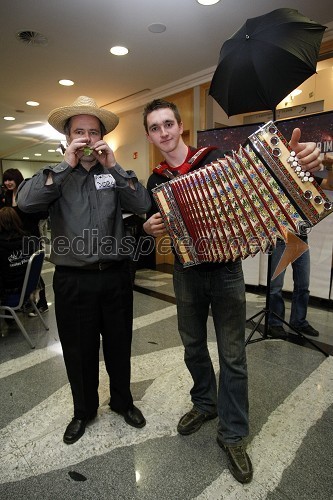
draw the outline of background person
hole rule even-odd
[[[289,319],[290,326],[301,332],[303,334],[315,337],[319,336],[319,331],[310,324],[307,319],[307,314],[310,295],[310,250],[306,250],[301,256],[291,263],[293,280],[293,288],[291,302],[290,321]],[[286,269],[271,281],[270,290],[270,302],[269,306],[270,312],[268,320],[268,334],[273,337],[278,337],[285,338],[288,334],[284,327],[283,320],[285,320],[285,303],[283,295],[283,288]],[[325,177],[315,177],[323,190],[333,190],[333,174],[332,170],[333,160],[328,154],[325,154],[322,163],[327,171]],[[272,259],[271,263],[273,275],[285,249],[285,243],[281,240],[277,240],[277,244],[272,253]],[[308,238],[306,234],[298,236],[306,243],[308,243]]]
[[[193,386],[190,392],[193,408],[180,419],[177,429],[180,434],[188,435],[199,430],[202,424],[219,416],[217,442],[227,454],[230,471],[239,482],[246,483],[251,481],[253,474],[251,461],[245,449],[244,439],[249,433],[248,399],[248,379],[245,346],[245,325],[246,319],[245,286],[241,260],[225,263],[206,263],[185,268],[175,255],[173,280],[177,306],[179,332],[185,349],[184,359],[193,380]],[[148,141],[156,146],[164,157],[164,162],[154,169],[147,185],[149,191],[179,174],[185,173],[191,169],[189,161],[197,149],[186,145],[182,139],[183,126],[178,109],[174,103],[158,99],[147,104],[144,110],[143,118]],[[299,144],[300,130],[294,129],[290,145],[297,154],[299,162],[307,165],[307,170],[319,169],[319,152],[314,143]],[[219,355],[220,374],[218,388],[214,371],[207,344],[207,322],[210,306],[212,311]],[[162,218],[152,197],[153,206],[143,227],[146,233],[156,237],[167,233]],[[215,149],[194,166],[199,168],[223,156],[223,152]]]
[[[54,280],[55,310],[58,329],[74,403],[74,417],[65,430],[63,439],[66,444],[75,443],[84,434],[87,422],[95,418],[99,404],[98,392],[100,335],[102,336],[105,365],[110,379],[110,406],[112,410],[122,415],[127,424],[139,428],[147,424],[140,410],[134,406],[130,386],[130,365],[133,312],[133,296],[128,249],[123,247],[124,229],[122,210],[140,214],[147,213],[151,204],[147,191],[138,181],[134,171],[124,171],[116,161],[113,151],[102,138],[117,126],[119,118],[107,110],[100,109],[92,98],[80,96],[73,104],[53,110],[47,120],[58,131],[65,134],[68,143],[63,162],[54,167],[45,167],[20,187],[18,198],[19,207],[26,212],[49,210],[52,241],[50,261],[55,264]]]
[[[319,336],[319,331],[309,324],[306,318],[307,314],[310,293],[309,289],[310,281],[310,251],[308,250],[291,263],[293,276],[293,289],[291,301],[290,326],[298,330],[303,334],[316,337]],[[283,325],[283,320],[285,320],[285,304],[282,291],[286,269],[270,282],[270,295],[268,323],[268,336],[285,338],[288,334]],[[281,258],[286,246],[283,240],[278,239],[276,246],[271,254],[272,276]],[[308,241],[307,236],[299,236],[306,244]]]
[[[30,253],[27,252],[23,244],[23,238],[28,235],[24,230],[21,220],[13,208],[9,207],[4,207],[0,209],[0,302],[5,302],[9,295],[20,294],[22,289],[27,266],[30,256],[33,252],[32,246],[29,247]],[[8,324],[14,323],[10,318],[6,318]]]
[[[45,220],[48,216],[48,212],[40,212],[31,214],[25,213],[18,208],[16,199],[18,188],[24,179],[22,174],[19,169],[10,168],[3,173],[3,182],[6,189],[5,196],[5,206],[13,207],[20,218],[24,229],[30,236],[40,239],[40,232],[39,227],[40,221]],[[45,284],[43,278],[40,276],[40,282],[39,297],[36,305],[40,312],[40,313],[44,313],[48,311],[48,307],[45,290]],[[35,317],[37,315],[32,309],[30,304],[26,310],[29,317]]]

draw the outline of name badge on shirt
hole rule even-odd
[[[109,189],[115,186],[116,182],[114,178],[111,174],[101,174],[99,175],[94,175],[95,181],[96,190]]]

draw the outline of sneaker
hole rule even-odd
[[[204,422],[211,420],[217,417],[217,412],[207,414],[200,412],[194,407],[181,418],[178,424],[177,429],[178,433],[182,435],[188,435],[198,431]]]
[[[318,337],[319,335],[319,331],[315,329],[309,324],[308,325],[301,327],[295,327],[296,330],[303,334],[315,337]]]
[[[251,461],[247,453],[243,444],[235,445],[229,445],[222,442],[218,435],[217,440],[218,445],[226,452],[228,460],[228,466],[231,473],[237,481],[243,484],[251,482],[253,475],[253,469]]]
[[[47,304],[46,306],[42,306],[38,307],[39,312],[42,314],[49,311]],[[28,313],[28,317],[37,317],[37,314],[33,309]]]
[[[269,325],[267,334],[271,337],[276,338],[285,338],[289,335],[288,334],[281,324],[276,326],[270,326]]]
[[[45,314],[44,313],[49,311],[48,305],[47,304],[43,306],[39,306],[38,309],[41,314]]]

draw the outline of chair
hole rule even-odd
[[[40,277],[45,254],[44,250],[39,250],[30,256],[26,270],[21,293],[9,295],[4,302],[0,304],[0,318],[5,318],[14,319],[31,348],[35,348],[35,346],[31,340],[25,328],[16,313],[22,311],[23,306],[28,302],[30,303],[46,330],[50,330],[41,315],[41,314],[32,298],[32,293],[38,288],[38,284]]]

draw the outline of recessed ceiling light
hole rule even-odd
[[[41,156],[41,154],[40,153],[36,153],[33,155],[37,156]]]
[[[213,5],[219,2],[221,0],[197,0],[199,4],[204,5]]]
[[[302,90],[300,89],[296,89],[294,90],[290,93],[291,98],[292,97],[294,97],[301,94],[302,92]]]
[[[21,159],[25,160],[29,160],[31,158],[27,157],[24,157]]]
[[[153,33],[161,33],[165,31],[166,30],[166,26],[164,24],[158,23],[154,23],[149,26],[148,25],[148,30]]]
[[[65,86],[70,86],[74,85],[74,82],[72,80],[62,79],[60,81],[59,79],[59,84]]]
[[[8,121],[12,121],[15,120],[15,117],[9,116],[4,116],[3,119]]]
[[[48,152],[53,153],[55,152],[55,149],[48,149]]]
[[[26,30],[17,33],[16,36],[17,39],[27,45],[35,46],[39,45],[40,46],[46,46],[48,43],[48,39],[42,34],[41,33],[30,30]]]
[[[33,101],[27,101],[26,103],[27,105],[35,107],[35,106],[39,106],[39,102]]]
[[[113,55],[122,56],[128,54],[129,51],[128,50],[126,47],[119,46],[115,46],[111,48],[110,51]]]

